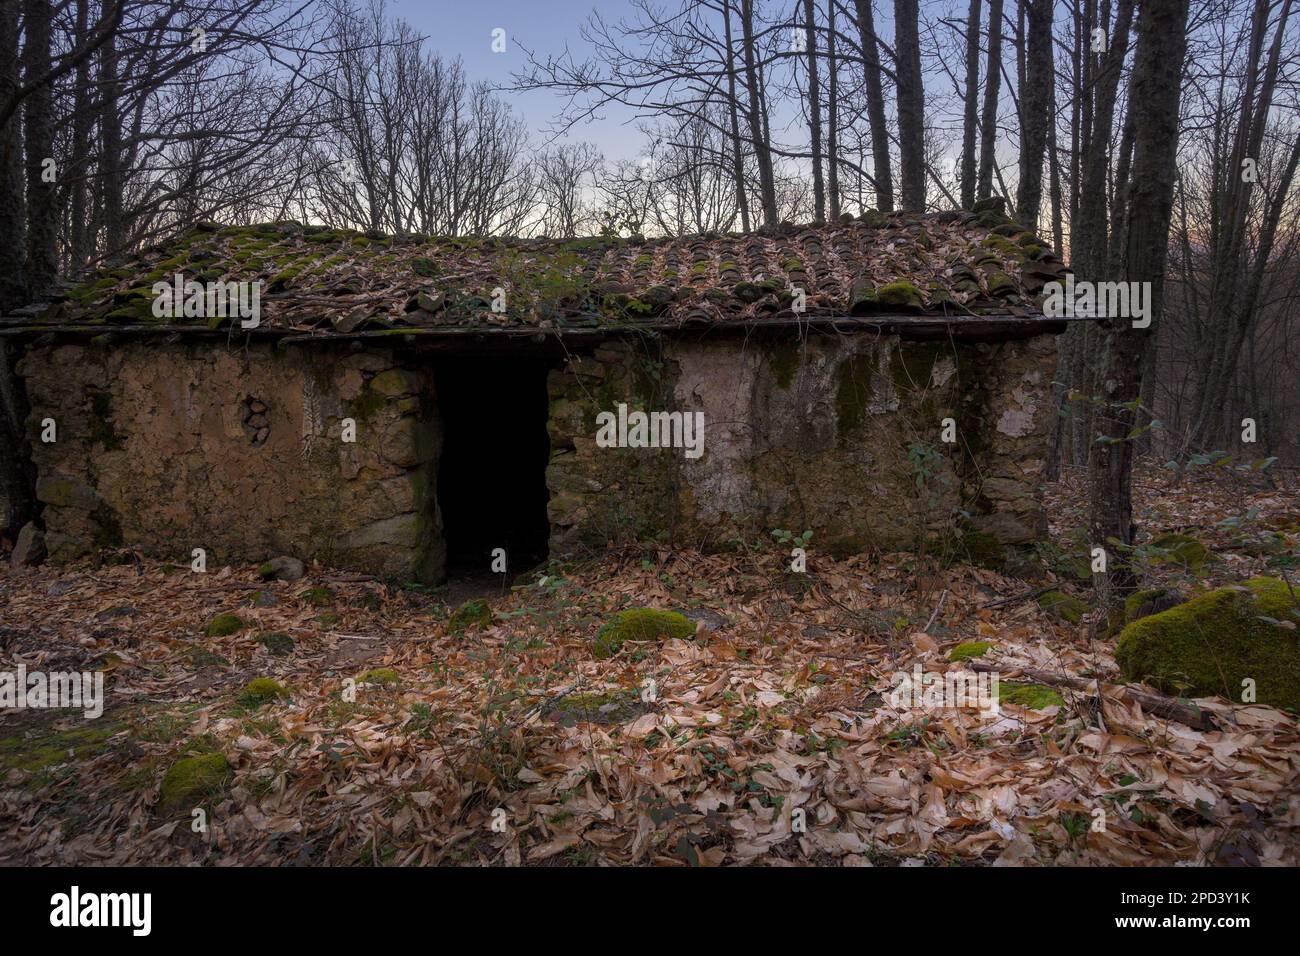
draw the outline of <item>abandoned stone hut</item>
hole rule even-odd
[[[1046,532],[1040,493],[1059,321],[1043,319],[1040,290],[1064,268],[1044,244],[994,209],[924,216],[871,214],[826,225],[680,238],[533,239],[396,237],[288,223],[223,228],[208,223],[65,291],[54,302],[7,317],[1,333],[19,346],[39,500],[50,558],[59,561],[104,548],[125,548],[186,564],[197,546],[214,562],[254,562],[282,553],[399,578],[435,581],[459,566],[487,569],[493,548],[504,548],[513,571],[540,559],[640,540],[709,550],[812,531],[810,549],[837,554],[929,544],[992,561]],[[221,315],[211,296],[169,309],[160,287],[189,283],[250,283],[261,297],[255,319]]]

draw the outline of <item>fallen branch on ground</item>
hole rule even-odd
[[[1156,716],[1177,721],[1197,729],[1206,731],[1219,729],[1210,714],[1191,704],[1187,704],[1170,697],[1137,690],[1126,685],[1114,685],[1119,687],[1123,696],[1138,704],[1146,711]],[[1062,686],[1081,691],[1096,692],[1095,681],[1083,678],[1059,675],[1051,672],[1031,668],[1013,667],[1019,673],[1037,682],[1057,686]],[[995,672],[1004,669],[989,663],[974,662],[970,668],[977,672]]]

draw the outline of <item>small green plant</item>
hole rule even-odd
[[[783,545],[788,545],[792,547],[806,548],[813,534],[812,530],[806,530],[799,535],[795,535],[790,531],[778,528],[771,531],[774,540]]]

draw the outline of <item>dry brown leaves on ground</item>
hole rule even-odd
[[[453,634],[438,596],[316,570],[302,582],[261,584],[251,568],[196,574],[155,564],[6,571],[0,577],[0,670],[105,670],[110,707],[96,722],[62,711],[25,711],[0,715],[0,860],[11,863],[410,864],[1265,864],[1298,864],[1300,739],[1294,717],[1271,708],[1202,701],[1221,729],[1205,732],[1147,715],[1119,692],[1111,644],[1046,614],[1031,599],[986,606],[1033,586],[970,567],[918,571],[905,554],[837,561],[817,557],[814,541],[806,587],[792,584],[781,553],[615,555],[596,565],[562,569],[492,599],[493,624]],[[996,717],[965,709],[922,713],[890,706],[887,693],[895,670],[945,671],[953,645],[974,639],[994,644],[984,659],[1011,681],[1021,667],[1099,680],[1086,691],[1063,690],[1063,703],[1035,709],[1005,703]],[[634,606],[687,609],[700,621],[694,639],[628,645],[609,661],[592,657],[591,637],[617,609]],[[190,811],[169,816],[157,806],[162,776],[182,755],[220,751],[234,771],[207,799],[209,830],[195,834]],[[1145,488],[1145,519],[1164,508],[1165,527],[1221,520],[1170,491]],[[239,697],[250,678],[281,680],[291,696],[258,706]],[[1265,520],[1294,508],[1294,496],[1264,489],[1245,496]],[[228,637],[204,637],[204,625],[220,611],[239,614],[246,626]],[[1235,557],[1213,572],[1233,578],[1256,569]],[[260,636],[289,634],[293,649],[274,655]],[[1057,534],[1070,518],[1056,507]]]

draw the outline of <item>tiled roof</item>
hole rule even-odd
[[[923,216],[875,213],[826,225],[767,229],[751,234],[709,234],[691,237],[546,239],[393,237],[293,223],[230,227],[202,224],[173,242],[147,250],[122,266],[95,274],[25,321],[29,327],[135,327],[220,328],[232,319],[155,318],[153,284],[181,277],[202,283],[261,280],[261,328],[346,334],[375,330],[520,328],[575,329],[621,326],[657,327],[767,319],[888,315],[978,320],[988,316],[1042,318],[1039,295],[1044,284],[1063,275],[1063,266],[1045,244],[994,209]],[[795,313],[797,290],[803,291],[805,312]]]

